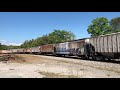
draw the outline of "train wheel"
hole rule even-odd
[[[92,60],[96,60],[96,56],[94,56],[93,55]]]
[[[81,55],[81,59],[86,60],[87,58],[88,57],[82,56]]]
[[[57,57],[60,55],[56,54],[54,55]]]
[[[98,60],[102,61],[106,59],[102,56],[98,56],[97,55],[96,60],[100,61]]]

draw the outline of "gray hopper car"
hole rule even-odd
[[[24,49],[17,49],[17,53],[22,54],[24,53]]]
[[[18,54],[18,49],[12,49],[12,53],[16,54],[17,52]]]
[[[83,47],[84,49],[85,40],[84,39],[80,39],[78,40],[77,40],[69,42],[69,49],[70,55],[79,55],[80,56],[84,54],[84,50]],[[80,54],[80,52],[81,52],[81,53]]]
[[[85,56],[86,53],[84,47],[85,49],[86,40],[84,39],[78,39],[80,40],[75,40],[68,42],[60,43],[55,45],[55,53],[58,55],[63,55],[76,56]]]
[[[69,47],[69,42],[63,42],[65,43],[60,43],[55,45],[55,54],[58,55],[69,55],[70,54]]]
[[[33,47],[31,48],[31,52],[34,54],[40,54],[40,46],[36,46],[38,47]]]
[[[89,42],[93,45],[91,46],[94,46],[95,50],[95,52],[102,55],[112,59],[119,59],[120,57],[120,33],[114,33],[112,34],[104,35],[96,37],[89,38]]]

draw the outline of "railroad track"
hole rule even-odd
[[[106,60],[98,60],[88,59],[84,59],[87,61],[91,61],[102,62],[113,63],[120,64],[120,59],[116,59]],[[44,56],[48,56],[59,57],[70,58],[78,60],[84,60],[80,58],[82,57],[72,56],[57,56],[49,54],[47,55],[42,55]],[[38,54],[34,54],[32,55],[36,55]]]
[[[116,59],[106,60],[93,60],[92,58],[86,59],[81,59],[81,57],[73,56],[66,56],[68,55],[64,56],[57,56],[50,54],[46,54],[42,56],[51,56],[56,57],[69,58],[79,60],[92,61],[100,62],[104,62],[111,63],[120,64],[120,59]],[[6,61],[15,60],[15,59],[11,54],[7,55],[9,54],[2,54],[4,55],[0,55],[0,61]],[[32,55],[39,55],[37,54],[29,54]]]

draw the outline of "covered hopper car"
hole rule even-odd
[[[120,33],[114,33],[112,34],[104,35],[96,37],[93,37],[89,38],[89,42],[90,42],[93,47],[94,45],[95,51],[98,55],[101,55],[110,59],[119,59],[120,57]]]
[[[40,46],[36,46],[38,47],[32,47],[30,48],[32,53],[35,54],[40,54]]]

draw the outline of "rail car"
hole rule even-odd
[[[12,53],[11,50],[0,50],[0,54],[8,54]]]
[[[0,53],[21,53],[19,54],[23,53],[30,54],[30,53],[35,54],[47,54],[58,55],[62,55],[67,56],[65,55],[74,56],[81,57],[83,59],[91,59],[89,58],[96,59],[104,60],[107,59],[107,60],[114,59],[120,59],[120,33],[112,33],[114,34],[103,35],[95,37],[86,38],[75,40],[70,41],[56,44],[51,44],[34,47],[28,48],[15,49],[9,50],[1,50]]]
[[[30,48],[23,48],[23,53],[28,54],[32,54],[32,49]]]
[[[40,54],[40,46],[36,46],[38,47],[31,47],[30,49],[32,54]]]
[[[54,48],[55,44],[47,44],[49,45],[44,45],[40,46],[40,54],[54,54],[55,52],[55,46]]]
[[[97,37],[93,37],[89,38],[89,42],[90,42],[93,47],[94,45],[95,51],[98,55],[101,55],[101,58],[105,59],[102,57],[105,57],[109,59],[119,59],[120,57],[120,33],[112,33],[114,34],[102,35]]]
[[[84,50],[85,46],[83,46],[87,43],[87,39],[78,39],[80,40],[75,40],[67,42],[61,43],[55,45],[55,54],[58,55],[62,55],[66,56],[64,55],[75,56],[80,56],[78,57],[82,56],[81,57],[85,56],[85,48]]]

